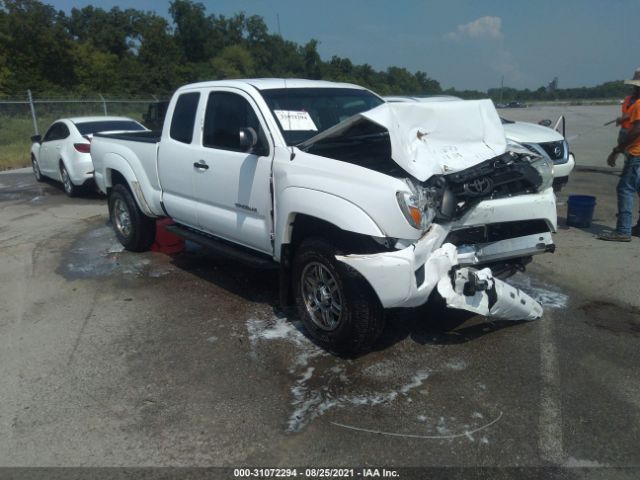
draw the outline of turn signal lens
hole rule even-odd
[[[409,210],[410,214],[412,218],[414,225],[420,225],[422,220],[422,216],[420,211],[417,207],[411,206],[410,205]]]
[[[418,205],[416,196],[409,192],[397,192],[396,195],[399,206],[406,219],[415,229],[422,229],[422,222],[423,218],[422,213]]]

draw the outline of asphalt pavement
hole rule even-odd
[[[172,256],[152,252],[137,254],[123,251],[109,226],[105,199],[95,194],[69,200],[55,182],[36,183],[28,170],[0,173],[0,466],[291,466],[558,467],[562,478],[637,478],[640,473],[640,294],[640,238],[626,244],[600,242],[594,235],[615,223],[615,174],[577,171],[560,197],[556,253],[536,257],[526,272],[509,280],[539,300],[546,307],[543,319],[531,322],[493,322],[431,304],[416,310],[391,312],[382,338],[372,353],[350,360],[327,354],[308,340],[293,313],[278,310],[275,272],[250,269],[192,248]],[[591,229],[565,227],[566,195],[574,193],[596,194],[598,204]]]

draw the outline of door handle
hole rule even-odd
[[[57,148],[55,149],[60,150],[61,148],[61,146],[59,145],[55,147]]]
[[[194,163],[193,165],[196,169],[200,169],[205,170],[209,169],[209,167],[204,160],[199,160],[199,161]]]

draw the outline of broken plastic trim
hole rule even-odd
[[[443,277],[438,283],[438,292],[446,301],[448,307],[465,310],[490,317],[505,320],[532,320],[539,319],[543,313],[542,306],[527,294],[516,288],[494,277],[489,267],[479,271],[470,268],[462,268],[451,271],[451,277]]]
[[[525,293],[495,278],[489,268],[478,270],[468,267],[459,267],[462,261],[468,264],[478,263],[466,257],[460,259],[455,246],[447,242],[438,248],[434,248],[447,235],[447,231],[441,227],[435,227],[418,242],[398,251],[364,255],[337,255],[336,259],[355,269],[367,280],[377,295],[384,308],[402,308],[415,307],[425,303],[435,287],[449,307],[466,310],[481,315],[507,320],[531,320],[539,318],[543,313],[541,305]]]

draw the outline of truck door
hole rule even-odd
[[[181,94],[177,99],[171,118],[171,123],[168,134],[164,130],[158,153],[158,174],[162,191],[162,200],[166,211],[177,222],[196,228],[198,227],[197,212],[197,196],[195,188],[194,179],[197,170],[194,164],[198,158],[200,147],[194,142],[198,141],[194,135],[198,106],[201,96],[199,92],[189,92]]]
[[[209,92],[203,122],[201,148],[199,159],[200,167],[195,177],[196,189],[199,200],[198,214],[201,230],[272,255],[271,233],[272,229],[270,181],[273,147],[269,145],[264,120],[251,97],[240,90],[220,88]],[[240,145],[240,129],[252,128],[257,134],[258,142],[250,152],[244,152]]]

